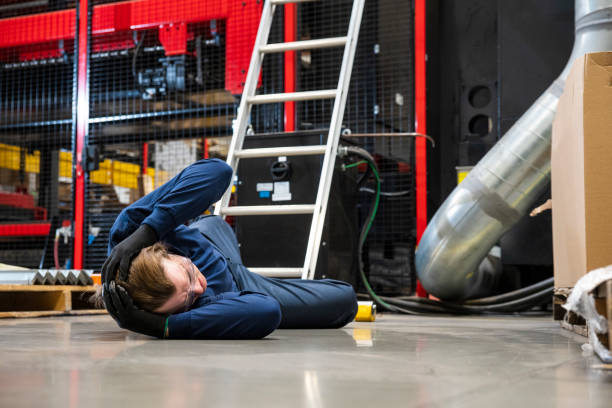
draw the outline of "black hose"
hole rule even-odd
[[[382,297],[382,299],[391,304],[397,306],[416,311],[423,313],[431,313],[454,314],[466,314],[470,312],[462,310],[455,310],[441,305],[425,304],[420,302],[416,302],[408,300],[403,300],[391,297]]]
[[[144,32],[141,39],[137,43],[135,48],[134,51],[132,59],[132,71],[133,77],[139,90],[140,90],[142,94],[142,88],[138,80],[137,65],[137,59],[143,44],[146,37],[146,32]]]
[[[390,197],[400,197],[405,196],[410,194],[411,192],[407,190],[402,190],[404,191],[392,192],[381,192],[380,194],[381,196]],[[361,187],[358,191],[374,194],[376,193],[376,191],[372,189],[365,187]]]
[[[532,285],[510,292],[489,297],[469,300],[465,301],[459,304],[466,306],[477,306],[498,304],[521,298],[542,290],[543,289],[553,287],[554,278],[550,278]],[[433,302],[429,299],[410,296],[404,296],[397,299],[414,301]],[[452,305],[457,305],[457,303],[451,302],[443,302],[441,303]]]
[[[363,262],[363,247],[377,210],[380,193],[380,179],[378,173],[376,162],[369,152],[361,148],[352,146],[343,147],[338,151],[342,150],[344,156],[349,155],[355,155],[365,159],[368,164],[368,168],[372,170],[377,182],[377,191],[374,202],[370,209],[360,233],[358,245],[358,262],[359,272],[363,283],[370,296],[381,306],[387,310],[402,313],[414,314],[416,312],[396,306],[394,306],[386,302],[377,295],[371,287],[365,274]],[[364,176],[358,181],[358,185],[364,180]],[[352,163],[350,167],[357,165],[357,163]]]
[[[540,291],[524,297],[503,303],[490,305],[476,306],[465,306],[471,310],[506,312],[514,312],[527,310],[553,298],[554,288],[551,286]]]
[[[542,289],[553,286],[554,282],[554,278],[552,276],[551,278],[544,280],[532,285],[513,291],[498,295],[478,299],[468,300],[464,302],[467,305],[485,305],[499,303],[508,301],[520,298],[527,295],[531,294]]]
[[[393,305],[416,308],[421,307],[434,312],[434,308],[443,313],[464,314],[470,313],[475,314],[490,312],[515,312],[527,310],[551,299],[554,287],[550,286],[529,295],[513,300],[495,304],[483,305],[470,305],[463,303],[454,303],[434,300],[425,298],[411,297],[396,298],[382,297],[385,301]]]

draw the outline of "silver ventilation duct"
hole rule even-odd
[[[502,235],[523,216],[545,189],[550,176],[550,154],[552,122],[565,81],[574,60],[586,53],[612,50],[612,0],[575,0],[575,42],[569,61],[561,74],[528,110],[471,171],[465,180],[457,186],[433,217],[420,241],[416,255],[417,275],[425,289],[433,295],[446,300],[457,300],[472,297],[479,293],[487,276],[486,268],[478,267]]]

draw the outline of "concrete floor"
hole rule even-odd
[[[354,323],[341,330],[278,331],[261,341],[159,341],[119,329],[109,316],[91,316],[33,319],[0,319],[0,407],[204,407],[454,407],[612,407],[612,372],[595,357],[583,357],[576,336],[564,331],[547,317],[418,317],[383,315],[374,323]]]

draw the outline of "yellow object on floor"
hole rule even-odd
[[[375,321],[376,315],[376,305],[371,301],[358,301],[358,311],[355,317],[355,321],[362,322],[371,322]]]

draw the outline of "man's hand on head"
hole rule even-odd
[[[115,279],[115,273],[119,280],[127,281],[131,262],[138,254],[140,250],[154,244],[158,239],[156,232],[146,224],[142,224],[139,228],[113,248],[109,256],[102,266],[101,275],[102,273],[102,282],[108,285]]]
[[[105,290],[108,294],[109,300],[107,304],[107,308],[120,327],[126,329],[147,335],[160,338],[164,337],[165,327],[167,316],[150,312],[140,309],[136,306],[126,290],[112,281],[109,285],[105,285]],[[112,308],[114,315],[111,313]]]

